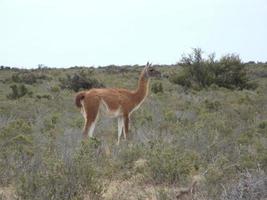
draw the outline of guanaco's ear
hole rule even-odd
[[[146,68],[151,67],[152,67],[152,63],[147,62],[146,66],[144,67],[148,67]]]
[[[144,70],[147,70],[149,66],[149,62],[148,61],[144,68]]]

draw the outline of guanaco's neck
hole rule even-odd
[[[147,96],[149,88],[149,79],[145,74],[145,70],[143,70],[139,78],[138,84],[138,88],[134,91],[134,98],[136,102],[136,104],[138,104],[143,101],[146,96]]]

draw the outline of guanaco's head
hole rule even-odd
[[[161,73],[158,71],[153,67],[152,68],[152,63],[147,62],[147,63],[144,69],[145,77],[148,78],[153,77],[157,77],[157,78],[161,77]]]

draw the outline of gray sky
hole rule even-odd
[[[267,61],[267,0],[160,0],[55,0],[0,0],[0,65],[6,65],[20,67],[35,67],[39,64],[44,64],[50,67],[65,67],[77,65],[96,66],[114,64],[143,64],[147,61],[160,64],[174,64],[181,58],[181,53],[189,53],[193,47],[201,47],[206,54],[216,52],[217,57],[229,53],[238,53],[244,61],[254,60],[259,61]]]

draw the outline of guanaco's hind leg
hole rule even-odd
[[[128,115],[124,115],[123,120],[124,124],[123,129],[124,139],[126,140],[128,136],[129,124],[129,116]]]
[[[90,98],[86,98],[83,103],[82,106],[83,104],[85,122],[83,131],[83,135],[84,139],[88,138],[88,131],[89,133],[89,137],[93,137],[93,133],[95,128],[96,120],[97,122],[99,108],[100,100],[97,98],[92,97]]]
[[[124,121],[123,122],[123,117],[118,117],[118,140],[117,144],[119,145],[121,135],[123,131]]]

